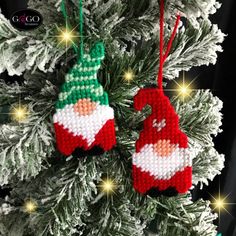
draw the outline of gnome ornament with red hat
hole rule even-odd
[[[178,193],[186,193],[192,185],[192,163],[188,147],[188,143],[187,136],[179,129],[179,119],[168,97],[164,95],[162,86],[163,74],[163,65],[168,55],[177,30],[180,19],[180,16],[177,17],[176,23],[165,53],[163,53],[164,43],[163,37],[164,29],[164,1],[160,0],[160,64],[158,76],[158,88],[148,88],[140,89],[136,96],[134,98],[134,105],[135,109],[141,111],[146,105],[150,105],[152,109],[152,113],[144,122],[144,126],[136,143],[136,151],[133,155],[133,167],[133,183],[136,190],[142,194],[148,194],[152,196],[156,196],[161,194],[171,196],[175,195]]]

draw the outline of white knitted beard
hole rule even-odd
[[[73,104],[67,105],[62,109],[58,109],[56,113],[53,117],[53,119],[54,123],[58,123],[58,124],[63,126],[64,129],[68,129],[70,133],[71,133],[76,136],[82,136],[87,141],[88,145],[90,145],[95,141],[95,137],[97,134],[102,128],[108,120],[114,119],[114,112],[112,108],[106,105],[101,105],[97,103],[96,108],[91,115],[80,115],[74,111],[74,106]]]
[[[174,176],[178,171],[183,171],[187,166],[191,167],[192,165],[192,161],[190,157],[190,153],[188,148],[176,148],[170,155],[165,157],[161,156],[159,156],[154,152],[154,148],[153,144],[146,144],[141,150],[139,153],[135,153],[133,156],[133,165],[140,168],[142,172],[149,172],[150,175],[157,179],[167,180]]]

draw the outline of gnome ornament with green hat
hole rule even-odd
[[[106,94],[103,89],[102,85],[98,82],[97,73],[100,68],[102,60],[104,59],[105,52],[103,43],[99,42],[94,45],[88,54],[84,54],[83,41],[83,11],[82,0],[79,0],[80,18],[79,26],[80,30],[80,38],[79,53],[77,47],[73,44],[76,52],[79,56],[78,62],[69,72],[66,76],[65,82],[62,86],[56,106],[56,112],[53,117],[55,131],[58,150],[63,154],[67,156],[73,154],[77,156],[100,154],[111,149],[116,144],[114,118],[114,111],[109,105],[107,92]],[[64,0],[62,0],[62,12],[66,20],[68,18]]]
[[[58,150],[65,155],[71,155],[76,149],[78,154],[85,153],[83,152],[94,154],[94,150],[105,151],[110,150],[116,143],[114,123],[114,110],[109,106],[108,97],[102,86],[97,79],[97,72],[99,69],[104,56],[104,48],[103,43],[96,43],[89,54],[84,54],[82,58],[80,58],[78,62],[69,72],[66,76],[65,82],[62,86],[56,106],[56,112],[53,117]]]

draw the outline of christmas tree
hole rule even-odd
[[[29,8],[37,10],[43,15],[43,25],[32,31],[20,31],[14,28],[4,16],[0,13],[0,73],[7,71],[10,76],[14,75],[23,76],[24,81],[13,83],[0,80],[0,108],[2,118],[0,132],[0,184],[2,189],[7,189],[8,194],[0,200],[0,235],[23,236],[33,235],[38,236],[54,235],[59,236],[90,235],[135,236],[139,235],[178,236],[186,235],[215,236],[217,232],[217,226],[213,223],[217,216],[212,210],[209,201],[200,200],[193,202],[190,191],[173,196],[142,194],[133,189],[132,168],[132,157],[135,152],[135,144],[143,127],[143,121],[152,113],[147,106],[142,112],[137,112],[133,106],[134,97],[140,89],[156,86],[156,79],[159,66],[160,5],[158,0],[85,0],[81,6],[77,0],[68,0],[64,2],[57,0],[28,0]],[[165,87],[172,80],[178,80],[182,71],[187,71],[196,66],[216,64],[217,52],[223,51],[220,45],[225,36],[208,18],[221,7],[215,0],[190,1],[186,0],[173,1],[165,0],[164,43],[168,42],[178,13],[182,18],[163,69]],[[192,189],[197,185],[207,185],[224,167],[224,156],[218,153],[214,147],[213,138],[220,132],[222,102],[208,90],[190,90],[188,86],[180,86],[178,94],[172,93],[170,99],[173,107],[178,115],[180,128],[188,137],[188,146],[192,160]],[[84,132],[86,143],[77,142],[69,151],[63,148],[63,138],[68,138],[64,132],[60,137],[56,134],[59,120],[56,110],[65,110],[65,117],[71,111],[63,109],[68,105],[73,104],[74,113],[88,115],[99,106],[98,113],[104,115],[103,119],[99,118],[100,125],[94,134]],[[85,53],[81,62],[81,47],[82,41],[81,26],[83,26],[83,46]],[[89,120],[84,120],[84,129],[94,124]],[[157,122],[156,127],[161,129],[165,124]],[[74,147],[80,144],[79,149],[73,152]],[[95,136],[103,129],[102,136]],[[73,90],[81,92],[73,96]],[[116,138],[112,137],[114,128]],[[78,98],[83,100],[76,104]],[[83,8],[83,19],[80,13]],[[60,139],[62,144],[58,146]]]

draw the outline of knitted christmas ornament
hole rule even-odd
[[[104,47],[102,43],[98,43],[91,49],[90,54],[85,54],[81,60],[74,66],[66,76],[65,80],[66,80],[62,87],[59,95],[59,99],[56,104],[56,112],[53,118],[57,142],[57,146],[61,153],[65,155],[69,155],[77,148],[81,148],[87,151],[96,146],[100,147],[105,151],[111,149],[116,142],[114,124],[114,111],[109,105],[107,94],[97,80],[97,72],[101,66],[101,62],[104,57]]]
[[[116,142],[114,123],[114,111],[109,105],[108,96],[97,79],[97,73],[104,58],[104,47],[103,43],[96,43],[89,54],[83,54],[83,27],[82,4],[82,0],[80,0],[80,57],[77,64],[72,68],[66,76],[65,82],[62,86],[56,106],[56,112],[53,117],[57,146],[60,152],[65,155],[71,155],[76,149],[79,150],[76,154],[83,155],[96,154],[92,150],[98,149],[104,151],[111,149]],[[66,19],[67,17],[64,2],[62,0],[62,11]]]
[[[136,151],[133,155],[133,180],[134,188],[139,192],[143,194],[146,193],[151,195],[162,194],[166,195],[176,193],[185,193],[192,186],[192,164],[188,148],[188,142],[187,137],[179,128],[179,118],[171,104],[168,97],[165,96],[162,88],[163,70],[163,65],[168,55],[179,24],[180,16],[177,17],[175,27],[167,46],[165,54],[163,56],[164,39],[163,41],[164,21],[164,2],[161,0],[160,7],[160,64],[158,76],[158,88],[148,88],[140,89],[136,96],[134,98],[134,105],[135,109],[141,111],[146,105],[150,105],[152,109],[152,113],[144,122],[144,126],[136,143]]]

